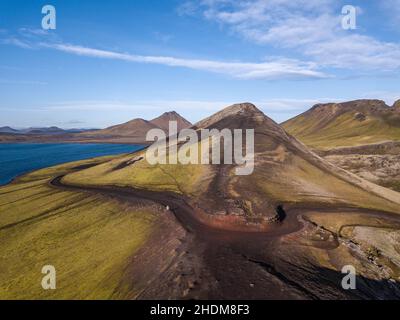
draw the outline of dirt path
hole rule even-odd
[[[142,299],[170,298],[175,299],[185,298],[190,299],[334,299],[351,299],[361,297],[358,293],[344,292],[339,288],[341,275],[329,270],[320,270],[316,267],[305,268],[299,267],[300,263],[288,248],[280,242],[282,236],[300,231],[303,226],[298,217],[309,210],[332,211],[334,209],[310,208],[289,208],[286,218],[282,223],[273,224],[268,232],[236,232],[212,228],[202,223],[197,219],[194,211],[182,196],[168,192],[158,192],[111,186],[98,187],[67,185],[61,181],[64,176],[57,176],[50,183],[53,187],[84,192],[94,192],[126,201],[148,200],[169,207],[179,223],[186,231],[186,235],[182,237],[180,246],[173,252],[176,256],[162,272],[151,283],[148,288],[138,297]],[[376,216],[380,213],[360,209],[360,213]],[[160,244],[156,243],[154,249],[160,248]],[[336,208],[341,212],[347,208]]]

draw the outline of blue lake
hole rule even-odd
[[[140,145],[112,144],[77,144],[63,143],[51,144],[17,143],[5,144],[0,144],[0,185],[7,184],[14,178],[22,174],[35,170],[55,165],[73,161],[108,155],[113,155],[132,152],[144,148]]]

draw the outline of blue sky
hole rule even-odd
[[[202,0],[195,1],[161,0],[101,0],[49,0],[45,1],[0,0],[0,126],[7,125],[15,127],[44,126],[56,125],[65,128],[99,128],[127,121],[137,117],[150,119],[165,111],[176,110],[191,121],[196,121],[232,103],[249,101],[254,103],[276,121],[281,122],[309,108],[316,103],[368,98],[383,99],[389,104],[400,97],[399,82],[400,60],[400,0],[373,1],[339,0]],[[56,8],[57,30],[46,31],[41,28],[42,6],[50,4]],[[357,30],[344,30],[341,26],[343,5],[352,5],[357,8]]]

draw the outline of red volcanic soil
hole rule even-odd
[[[139,201],[149,201],[170,209],[164,211],[160,221],[158,231],[153,233],[150,241],[133,257],[121,281],[121,286],[136,286],[140,284],[145,287],[136,298],[141,299],[347,299],[374,298],[373,288],[380,290],[384,284],[367,279],[355,290],[341,290],[340,285],[343,275],[337,272],[315,266],[304,257],[296,253],[288,242],[298,242],[298,232],[306,227],[302,215],[308,209],[292,207],[285,209],[286,216],[283,221],[270,224],[269,228],[258,232],[234,231],[218,228],[218,224],[206,223],[188,203],[184,197],[166,192],[156,192],[118,187],[83,187],[63,184],[61,175],[51,182],[52,187],[99,193],[136,206]],[[333,250],[339,245],[336,240],[329,244],[320,246],[320,250]],[[394,288],[386,294],[390,297],[400,297],[400,290]],[[380,213],[363,211],[363,213],[381,217]],[[347,208],[332,208],[328,210],[342,212]],[[398,219],[388,213],[388,219]],[[311,209],[324,211],[327,207]]]

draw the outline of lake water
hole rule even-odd
[[[7,144],[0,144],[0,185],[7,184],[14,178],[22,174],[35,170],[63,163],[108,155],[113,155],[132,152],[144,148],[140,145],[112,144],[72,144],[68,143],[48,144],[15,143]]]

